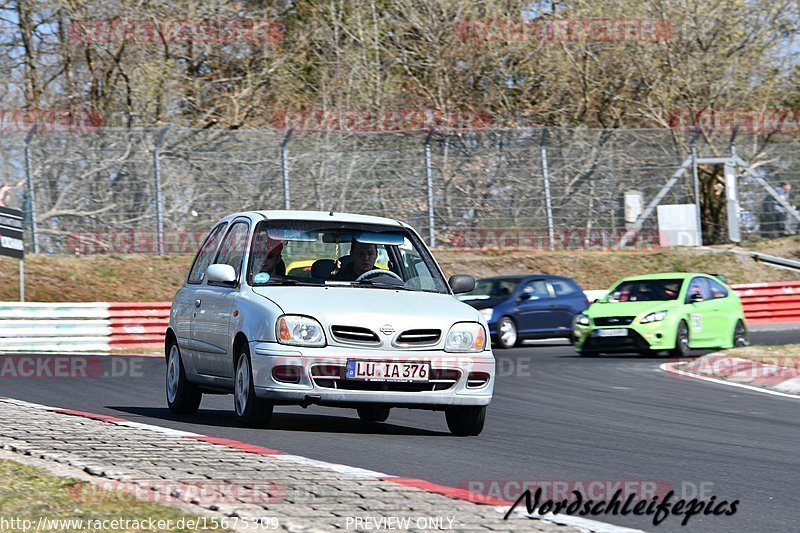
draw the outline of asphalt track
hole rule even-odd
[[[735,516],[694,516],[684,529],[678,517],[670,517],[655,528],[650,517],[595,516],[595,520],[652,531],[797,531],[797,494],[800,487],[800,456],[796,453],[800,434],[799,401],[675,376],[658,370],[665,359],[622,356],[581,359],[567,345],[543,344],[497,352],[499,377],[483,434],[476,438],[455,438],[448,433],[442,413],[395,409],[386,424],[362,424],[351,409],[279,407],[268,430],[236,428],[231,410],[232,396],[205,396],[198,415],[177,418],[166,410],[164,395],[164,360],[156,358],[115,358],[119,377],[85,379],[0,379],[0,396],[60,407],[112,415],[132,420],[252,443],[321,460],[467,488],[469,483],[482,483],[491,496],[515,498],[516,483],[615,481],[656,482],[690,498],[695,496],[740,502]],[[754,344],[780,344],[800,341],[800,331],[754,332]]]

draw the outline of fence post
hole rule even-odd
[[[293,129],[289,129],[281,145],[281,159],[283,180],[284,198],[284,209],[289,210],[290,208],[290,184],[288,160],[288,143],[291,137]]]
[[[32,137],[36,132],[37,126],[34,125],[26,136],[24,143],[24,159],[26,180],[28,192],[28,205],[31,228],[31,237],[34,254],[39,254],[38,232],[36,218],[36,202],[33,182],[30,152],[30,144]]]
[[[692,172],[693,178],[694,196],[696,211],[697,237],[698,239],[697,246],[702,246],[702,228],[701,205],[699,179],[699,177],[696,148],[696,139],[697,135],[694,135],[691,141]]]
[[[741,242],[740,219],[740,208],[738,196],[737,171],[736,161],[737,155],[734,141],[732,137],[730,145],[731,162],[724,164],[725,187],[727,204],[728,232],[728,238],[732,241],[737,243]],[[736,132],[734,131],[734,139]]]
[[[433,183],[431,155],[430,140],[435,130],[431,129],[425,139],[425,156],[426,178],[428,210],[429,234],[429,245],[432,247],[436,246],[435,235],[435,217],[434,206]]]
[[[154,141],[153,158],[154,177],[156,198],[156,226],[157,248],[158,255],[164,255],[163,226],[163,200],[161,184],[160,167],[160,149],[164,138],[170,126],[166,126],[158,133]]]
[[[543,131],[540,144],[541,158],[541,163],[544,182],[545,196],[545,202],[549,242],[549,249],[554,251],[554,228],[552,208],[552,203],[547,156],[547,135],[548,131],[546,127]]]

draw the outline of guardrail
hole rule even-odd
[[[732,288],[740,298],[743,306],[746,318],[750,324],[755,324],[789,322],[800,322],[800,282],[776,282],[772,283],[765,283],[733,285]]]
[[[169,318],[171,302],[18,303],[14,302],[0,302],[0,351],[16,352],[20,351],[105,352],[115,349],[159,349],[163,347],[164,334]],[[800,281],[732,285],[733,289],[741,299],[747,320],[751,324],[790,322],[800,322]],[[605,295],[605,290],[585,291],[590,302]]]
[[[164,334],[169,318],[170,302],[131,302],[111,303],[103,302],[81,303],[28,303],[0,302],[0,351],[17,352],[24,351],[93,352],[98,351],[103,352],[115,349],[157,349],[163,347]]]

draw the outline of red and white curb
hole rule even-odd
[[[800,372],[775,365],[765,365],[754,361],[717,354],[710,354],[688,363],[690,369],[698,370],[702,373],[678,368],[688,364],[684,362],[673,362],[661,364],[659,369],[679,376],[734,387],[785,398],[800,399]],[[796,393],[783,391],[797,391]]]
[[[177,438],[187,438],[240,450],[245,452],[271,456],[276,459],[359,477],[373,478],[445,496],[453,499],[466,501],[477,504],[493,506],[498,513],[505,513],[514,502],[470,492],[468,490],[445,486],[419,479],[401,477],[351,466],[321,461],[235,440],[208,436],[196,433],[153,425],[135,422],[112,416],[50,406],[4,397],[0,397],[0,401],[15,405],[54,413],[80,417],[120,426],[150,431]],[[523,510],[515,509],[514,514],[518,516],[541,520],[555,524],[574,527],[586,531],[598,533],[642,533],[641,530],[626,528],[584,518],[549,513],[542,515],[527,513],[523,506]]]

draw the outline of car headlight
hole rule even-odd
[[[480,314],[488,321],[491,320],[493,312],[493,308],[485,308],[479,310]]]
[[[640,323],[643,324],[654,322],[663,321],[667,317],[668,311],[660,311],[658,312],[653,312],[648,314],[640,320]]]
[[[576,317],[576,324],[583,326],[589,326],[591,325],[590,320],[588,316],[584,314],[581,314]]]
[[[474,322],[463,322],[454,324],[450,329],[447,335],[444,348],[446,352],[479,352],[483,351],[486,345],[486,335],[482,325]]]
[[[323,328],[317,320],[309,317],[297,315],[283,315],[278,320],[276,324],[276,337],[279,343],[290,345],[314,347],[322,347],[326,345],[326,340]]]

